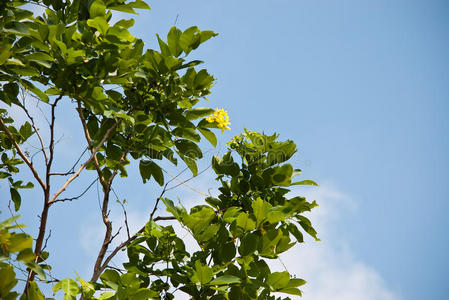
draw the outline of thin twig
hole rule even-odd
[[[155,222],[162,220],[177,220],[176,217],[172,216],[159,216],[155,218],[152,220]]]
[[[83,192],[77,196],[69,198],[65,198],[59,199],[54,200],[51,204],[53,204],[57,202],[71,201],[76,200],[80,198],[92,187],[94,183],[98,181],[98,178],[95,178]]]
[[[118,236],[122,228],[123,227],[119,227],[118,232],[117,230],[116,234],[112,235],[109,241],[110,244],[116,236]]]
[[[193,176],[187,179],[182,181],[176,178],[177,176],[172,178],[174,179],[172,180],[177,180],[179,183],[171,187],[166,189],[166,191],[172,190],[181,185],[185,185],[187,187],[200,194],[204,196],[208,196],[207,195],[193,188],[186,184],[189,181],[200,175],[206,171],[212,166],[210,164],[209,166],[198,173],[197,176]],[[168,175],[172,176],[166,171],[165,171]]]
[[[32,127],[34,130],[37,136],[41,146],[41,150],[43,154],[45,160],[46,166],[48,163],[48,159],[43,140],[40,134],[38,129],[35,125],[34,119],[30,114],[25,105],[25,98],[23,88],[22,91],[22,100],[23,102],[21,107],[24,111],[25,113],[28,117],[31,122]]]
[[[69,173],[73,174],[74,172],[74,170],[76,166],[79,162],[85,153],[87,152],[88,148],[89,147],[85,147],[85,148],[81,154],[70,169],[65,173]]]
[[[123,203],[120,201],[117,195],[114,190],[114,189],[111,188],[113,192],[117,199],[117,202],[121,205],[124,215],[124,221],[127,233],[128,238],[130,238],[130,233],[128,224],[127,213]]]
[[[51,176],[66,176],[71,175],[75,173],[74,171],[69,171],[71,172],[60,173],[62,172],[52,172],[48,174]]]
[[[49,233],[46,239],[45,240],[44,244],[41,251],[44,251],[46,249],[48,241],[51,236],[51,230],[50,228]]]

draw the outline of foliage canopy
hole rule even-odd
[[[131,19],[112,20],[112,11],[135,14],[137,9],[150,9],[144,1],[102,0],[7,0],[0,5],[0,99],[5,105],[0,110],[0,178],[8,182],[15,213],[23,206],[20,189],[35,187],[32,182],[25,183],[24,164],[41,190],[43,202],[38,235],[34,241],[17,222],[16,215],[0,223],[0,299],[15,299],[20,296],[17,286],[19,278],[26,282],[21,299],[45,299],[39,287],[55,280],[54,292],[62,291],[66,299],[174,299],[174,291],[182,291],[194,299],[275,299],[274,292],[301,296],[299,287],[306,282],[286,272],[272,272],[267,261],[278,257],[297,243],[303,243],[303,231],[318,240],[316,231],[303,213],[317,206],[302,197],[288,197],[289,187],[296,185],[317,185],[311,180],[294,180],[301,172],[287,162],[297,151],[294,141],[279,141],[276,134],[271,136],[246,130],[228,143],[228,153],[212,158],[211,166],[221,186],[217,197],[205,197],[204,203],[188,210],[164,196],[169,183],[160,164],[164,161],[185,164],[194,176],[198,175],[197,160],[204,157],[199,142],[204,138],[215,147],[218,142],[213,129],[229,130],[229,118],[225,111],[196,106],[209,93],[215,79],[204,69],[200,69],[201,61],[188,59],[188,54],[217,34],[194,26],[183,30],[172,26],[165,40],[157,35],[160,50],[146,49],[144,43],[129,32],[135,21]],[[95,262],[90,280],[52,278],[47,260],[50,252],[44,251],[47,231],[47,219],[53,205],[63,202],[65,206],[80,197],[62,198],[69,185],[88,170],[94,171],[102,188],[101,219],[105,226],[104,237]],[[114,247],[110,245],[115,236],[109,214],[110,195],[116,175],[126,177],[130,163],[137,163],[143,183],[154,180],[161,186],[162,192],[156,200],[145,226]],[[56,107],[64,102],[68,103],[78,116],[89,157],[64,174],[54,171]],[[161,225],[161,220],[178,222],[189,231],[200,247],[199,251],[189,252],[173,226]],[[126,249],[128,258],[121,271],[109,266],[111,261],[121,249]],[[37,164],[23,148],[24,143],[38,143],[41,166]],[[21,123],[10,113],[13,107],[25,112],[27,120]],[[36,102],[47,108],[41,115],[35,116],[29,106]],[[47,135],[34,121],[37,117],[48,119]],[[34,16],[29,5],[43,6],[46,10],[42,16]],[[163,202],[170,216],[157,216],[156,211]],[[24,278],[16,274],[18,264],[28,271]],[[55,176],[63,176],[64,183],[58,186]]]

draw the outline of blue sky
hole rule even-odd
[[[447,299],[449,288],[446,282],[449,259],[448,219],[445,214],[449,209],[449,137],[449,3],[445,1],[279,1],[165,1],[149,2],[153,9],[136,17],[135,35],[143,39],[148,47],[157,47],[154,33],[164,36],[173,24],[183,29],[193,25],[218,32],[219,36],[209,41],[197,51],[194,57],[206,61],[205,67],[218,79],[209,101],[211,106],[228,109],[231,120],[231,131],[221,135],[221,145],[245,128],[256,131],[277,132],[297,143],[300,150],[293,161],[307,177],[322,184],[318,189],[297,191],[317,198],[323,205],[316,209],[316,220],[324,235],[323,242],[298,249],[304,260],[286,259],[300,276],[307,272],[310,288],[304,296],[306,300],[327,299],[388,300]],[[89,238],[96,239],[94,228],[98,212],[96,201],[86,199],[69,207],[58,207],[51,222],[53,230],[50,243],[58,249],[70,245],[73,258],[89,261]],[[146,218],[142,211],[151,206],[157,192],[157,186],[141,187],[138,176],[131,176],[130,181],[122,183],[121,196],[137,198],[129,209],[136,219]],[[59,147],[64,155],[59,163],[65,167],[70,156],[79,153],[72,149],[78,137],[71,130],[77,123],[66,116],[59,128],[66,138]],[[25,222],[32,226],[36,223],[36,211],[29,206],[23,213]],[[199,178],[194,186],[205,191],[210,184],[207,178]],[[198,197],[186,191],[180,195],[173,191],[173,197],[190,195],[189,201]],[[76,270],[81,274],[90,274],[86,266],[78,265]],[[62,263],[65,258],[55,253],[54,263]],[[66,276],[73,276],[74,266],[67,266]],[[67,225],[56,225],[65,218]]]

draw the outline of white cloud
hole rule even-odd
[[[282,257],[282,262],[287,268],[289,272],[307,280],[307,284],[302,287],[304,300],[321,300],[325,299],[342,300],[397,300],[401,298],[390,290],[377,271],[365,263],[354,258],[353,252],[344,239],[344,235],[338,232],[338,223],[342,216],[355,212],[357,207],[356,203],[333,186],[329,184],[323,184],[318,188],[304,192],[294,191],[300,195],[304,195],[310,200],[317,200],[320,206],[314,209],[309,216],[322,241],[318,243],[311,239],[306,239],[305,243],[296,246]],[[283,268],[279,261],[274,264],[279,268]]]

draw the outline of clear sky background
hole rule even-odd
[[[226,141],[246,128],[254,131],[277,132],[285,139],[293,139],[300,149],[293,162],[307,177],[321,184],[319,188],[294,190],[317,200],[321,205],[311,215],[323,240],[320,244],[308,239],[306,245],[296,246],[293,255],[282,258],[288,269],[308,280],[303,299],[366,300],[446,300],[449,294],[449,286],[446,279],[449,268],[449,238],[448,234],[449,188],[449,2],[401,0],[353,1],[170,1],[150,1],[153,10],[136,16],[135,35],[143,39],[148,47],[157,48],[155,33],[164,36],[173,24],[183,29],[193,25],[218,32],[219,36],[209,41],[197,51],[194,57],[206,61],[205,67],[218,79],[209,102],[202,105],[228,109],[232,131],[220,135],[221,145],[210,153],[224,150]],[[75,270],[86,278],[90,277],[92,262],[103,230],[95,190],[79,201],[57,207],[49,221],[52,232],[49,248],[54,247],[52,264],[65,266],[60,276],[74,276]],[[144,222],[160,189],[153,185],[142,187],[138,174],[120,183],[119,197],[128,199],[130,220],[136,228]],[[58,124],[59,134],[65,136],[59,147],[61,169],[65,169],[82,150],[72,129],[80,125],[61,109],[64,120]],[[185,186],[183,190],[174,190],[171,195],[191,204],[202,198]],[[37,224],[37,211],[30,202],[23,213],[23,220],[31,228]],[[210,176],[204,176],[190,183],[195,189],[206,192],[211,185]],[[115,207],[114,218],[121,219],[119,207]],[[7,197],[7,186],[2,186],[1,193]],[[73,261],[63,255],[66,250]]]

